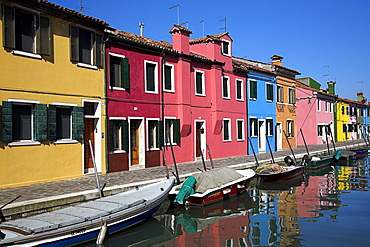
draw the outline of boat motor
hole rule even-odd
[[[295,164],[293,160],[290,156],[286,156],[284,159],[284,163],[291,166],[295,166]]]

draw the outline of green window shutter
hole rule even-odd
[[[79,30],[78,28],[74,26],[70,26],[70,35],[71,53],[71,61],[78,62],[79,60]]]
[[[102,67],[103,64],[102,63],[103,54],[102,44],[102,36],[98,34],[95,34],[95,42],[94,47],[95,53],[94,62],[95,60],[95,65],[99,67]]]
[[[130,70],[129,65],[128,58],[124,58],[122,59],[121,60],[121,84],[122,88],[129,89],[130,87]]]
[[[122,146],[123,150],[127,151],[128,153],[129,149],[129,125],[128,120],[123,120],[121,124],[122,130],[121,129],[122,135],[121,137],[122,141]]]
[[[50,55],[50,45],[51,41],[50,30],[50,22],[49,18],[41,16],[40,17],[40,54],[45,55]]]
[[[173,122],[173,138],[174,138],[173,142],[178,144],[179,145],[181,139],[180,136],[180,119],[174,119]]]
[[[58,140],[57,139],[56,128],[56,106],[54,105],[49,105],[48,110],[48,130],[49,140],[54,141]]]
[[[14,49],[15,47],[15,24],[14,13],[14,9],[10,6],[3,4],[3,20],[2,18],[3,24],[3,46],[9,48]]]
[[[164,146],[164,130],[163,121],[158,121],[157,135],[158,147],[161,148]]]
[[[257,99],[257,82],[253,80],[250,80],[250,98],[255,99]]]
[[[114,121],[110,120],[109,123],[109,152],[113,152],[114,150]]]
[[[84,118],[83,107],[75,106],[77,107],[73,107],[72,112],[72,139],[75,140],[80,140],[84,138]]]
[[[12,127],[13,127],[12,118],[12,104],[11,102],[3,101],[2,104],[2,141],[5,142],[12,142],[13,138],[12,139],[13,134]]]
[[[33,116],[34,136],[34,140],[37,141],[46,141],[47,139],[47,108],[46,104],[36,104],[33,109]]]
[[[271,84],[266,84],[267,96],[267,100],[269,101],[273,101],[273,85]]]

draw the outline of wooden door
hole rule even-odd
[[[196,144],[195,142],[196,150],[196,157],[201,157],[202,155],[201,150],[202,146],[201,141],[202,127],[203,123],[199,122],[196,122],[196,138],[195,140]]]
[[[84,120],[84,166],[85,172],[93,172],[94,165],[93,162],[89,144],[89,140],[91,140],[92,146],[95,154],[94,135],[94,125],[95,127],[94,121],[96,120],[92,119],[86,118]]]
[[[138,165],[139,163],[139,122],[137,121],[131,121],[130,126],[131,145],[131,165]]]

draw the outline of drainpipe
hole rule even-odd
[[[108,37],[103,43],[103,59],[104,79],[104,89],[105,109],[105,113],[106,117],[105,122],[106,122],[105,127],[105,158],[105,163],[106,173],[110,172],[109,171],[109,144],[108,146],[109,140],[109,120],[108,109],[107,90],[107,79],[106,60],[106,43],[109,39]]]

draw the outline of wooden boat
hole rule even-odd
[[[278,190],[280,191],[285,190],[289,190],[293,187],[297,187],[301,185],[304,179],[303,174],[291,178],[280,181],[269,181],[269,182],[262,180],[258,181],[257,185],[256,183],[256,188],[260,190],[265,190],[274,191]]]
[[[304,170],[304,166],[285,166],[283,171],[275,173],[256,173],[257,176],[263,180],[267,182],[274,181],[281,181],[293,178],[297,176],[302,175]]]
[[[176,203],[193,205],[198,206],[203,206],[227,199],[235,196],[244,192],[248,186],[251,180],[255,175],[255,172],[251,169],[239,170],[235,170],[231,168],[223,167],[225,168],[218,168],[191,176],[184,183],[174,187],[169,194],[169,198]],[[230,175],[235,173],[239,175],[233,180],[230,179],[224,182],[219,179],[225,175]],[[187,184],[189,180],[197,176],[198,180],[196,183]]]
[[[355,150],[351,150],[349,151],[355,152],[355,158],[357,159],[365,157],[369,156],[368,155],[368,149],[353,149]]]
[[[100,232],[105,230],[109,234],[116,232],[142,222],[156,212],[163,201],[167,198],[168,194],[174,183],[174,179],[168,179],[163,181],[148,185],[132,190],[65,208],[24,218],[7,221],[0,224],[0,246],[69,246],[95,239],[97,238]]]
[[[324,167],[329,166],[333,158],[332,156],[318,156],[308,157],[306,154],[302,159],[301,165],[303,165],[305,166],[305,170],[311,170],[320,169]]]

